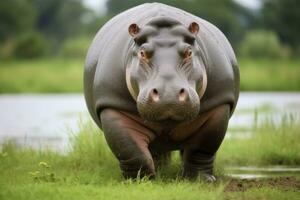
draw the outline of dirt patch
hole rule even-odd
[[[293,190],[300,191],[300,180],[294,177],[279,177],[277,178],[257,179],[249,180],[231,179],[225,189],[226,192],[242,192],[252,188],[272,187],[274,187],[285,190]]]

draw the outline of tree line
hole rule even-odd
[[[43,55],[55,55],[70,38],[91,38],[102,25],[111,17],[127,9],[145,2],[153,2],[144,0],[108,0],[106,4],[107,12],[105,16],[100,16],[92,10],[85,7],[82,0],[0,0],[0,57],[8,57],[12,55],[16,57],[35,57]],[[205,19],[214,24],[222,30],[236,49],[241,49],[241,52],[254,45],[258,46],[265,42],[271,43],[279,49],[288,49],[292,52],[299,52],[300,38],[299,39],[300,27],[300,1],[296,0],[262,0],[260,9],[256,10],[252,10],[242,6],[233,0],[158,0],[155,2],[160,2],[180,8]],[[70,41],[69,46],[72,50],[72,45],[77,44],[77,48],[84,46],[87,42]],[[263,52],[268,51],[267,47]]]

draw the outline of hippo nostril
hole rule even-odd
[[[159,94],[157,89],[155,88],[151,90],[149,96],[152,101],[157,102],[159,101]]]
[[[187,100],[188,95],[187,91],[183,88],[179,91],[179,95],[178,98],[180,102],[183,102]]]
[[[185,93],[185,89],[183,88],[182,88],[179,93],[180,95]]]

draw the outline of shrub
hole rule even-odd
[[[47,52],[48,48],[48,46],[45,38],[40,33],[36,32],[28,32],[30,33],[26,33],[17,38],[14,49],[14,56],[18,58],[35,58],[43,56]]]
[[[13,50],[14,52],[14,41],[10,39],[7,40],[2,43],[0,43],[0,59],[7,59],[5,60],[12,58],[14,53]]]
[[[241,56],[253,58],[280,58],[284,57],[287,53],[287,49],[284,48],[280,42],[277,36],[274,32],[262,30],[256,30],[254,31],[249,31],[246,35],[240,47],[240,52],[239,52]]]
[[[62,46],[61,51],[61,55],[67,57],[74,57],[85,58],[89,46],[92,40],[91,38],[87,37],[75,37],[77,38],[73,38],[66,40]]]

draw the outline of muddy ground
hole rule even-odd
[[[231,179],[225,189],[225,191],[230,192],[244,192],[248,190],[253,188],[272,187],[284,190],[290,190],[299,191],[300,193],[300,180],[295,177],[278,177],[274,178],[254,179],[246,180],[248,179]]]

